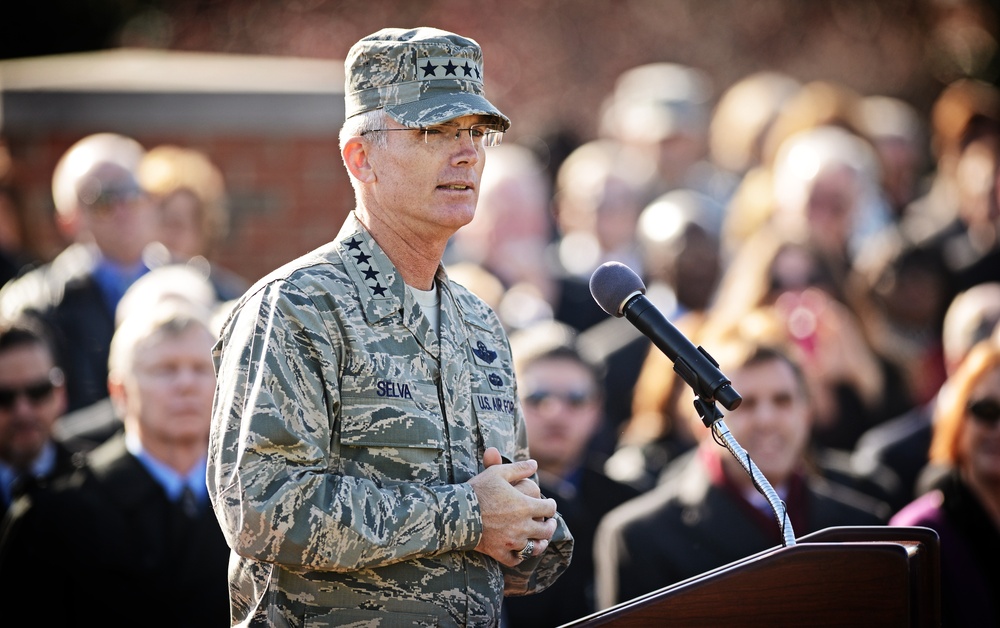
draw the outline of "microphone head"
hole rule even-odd
[[[619,262],[612,261],[603,264],[595,270],[590,279],[590,290],[593,297],[602,309],[609,314],[616,317],[623,317],[623,307],[630,298],[637,294],[643,294],[645,290],[644,283],[636,273],[626,265]]]

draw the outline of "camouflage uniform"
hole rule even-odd
[[[569,563],[573,540],[561,518],[547,553],[511,569],[474,550],[482,533],[477,497],[467,481],[482,470],[484,448],[496,446],[508,462],[528,457],[522,411],[517,401],[509,346],[497,317],[485,304],[439,270],[436,279],[441,295],[440,338],[434,333],[386,255],[352,214],[337,239],[264,278],[237,305],[214,352],[219,376],[210,447],[208,483],[214,506],[234,554],[230,569],[233,622],[242,625],[497,626],[502,596],[539,592],[553,582]]]

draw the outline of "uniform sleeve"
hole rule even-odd
[[[572,557],[574,539],[561,515],[557,513],[557,528],[546,551],[540,556],[523,561],[514,567],[504,567],[504,596],[521,596],[539,593],[553,584],[569,565]]]
[[[228,541],[236,553],[255,560],[317,570],[348,571],[389,564],[417,556],[472,549],[478,544],[482,530],[477,499],[469,484],[430,485],[418,482],[383,485],[368,478],[342,475],[335,448],[340,402],[338,375],[343,354],[334,313],[321,311],[307,292],[286,281],[271,283],[242,305],[230,320],[216,349],[218,379],[209,452],[209,489],[215,511]]]

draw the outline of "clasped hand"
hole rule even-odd
[[[533,556],[538,556],[547,549],[549,542],[556,529],[556,502],[549,498],[542,498],[538,485],[530,479],[537,470],[537,461],[528,460],[504,464],[497,448],[489,447],[484,454],[485,470],[469,480],[479,502],[483,528],[482,538],[475,549],[494,558],[505,566],[514,567],[523,560],[519,553],[526,545],[528,540],[534,540]]]

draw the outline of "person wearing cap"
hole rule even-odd
[[[510,121],[484,97],[482,52],[474,40],[433,28],[384,29],[357,42],[346,57],[346,120],[341,133],[341,153],[355,190],[356,206],[334,240],[263,278],[235,304],[214,351],[218,380],[209,449],[208,487],[215,511],[232,551],[230,593],[233,626],[299,626],[316,621],[332,624],[474,626],[499,626],[503,595],[527,595],[547,588],[568,566],[574,541],[553,500],[540,495],[536,462],[530,459],[508,340],[495,313],[467,289],[450,281],[440,264],[449,237],[473,218],[488,147],[499,142]]]

